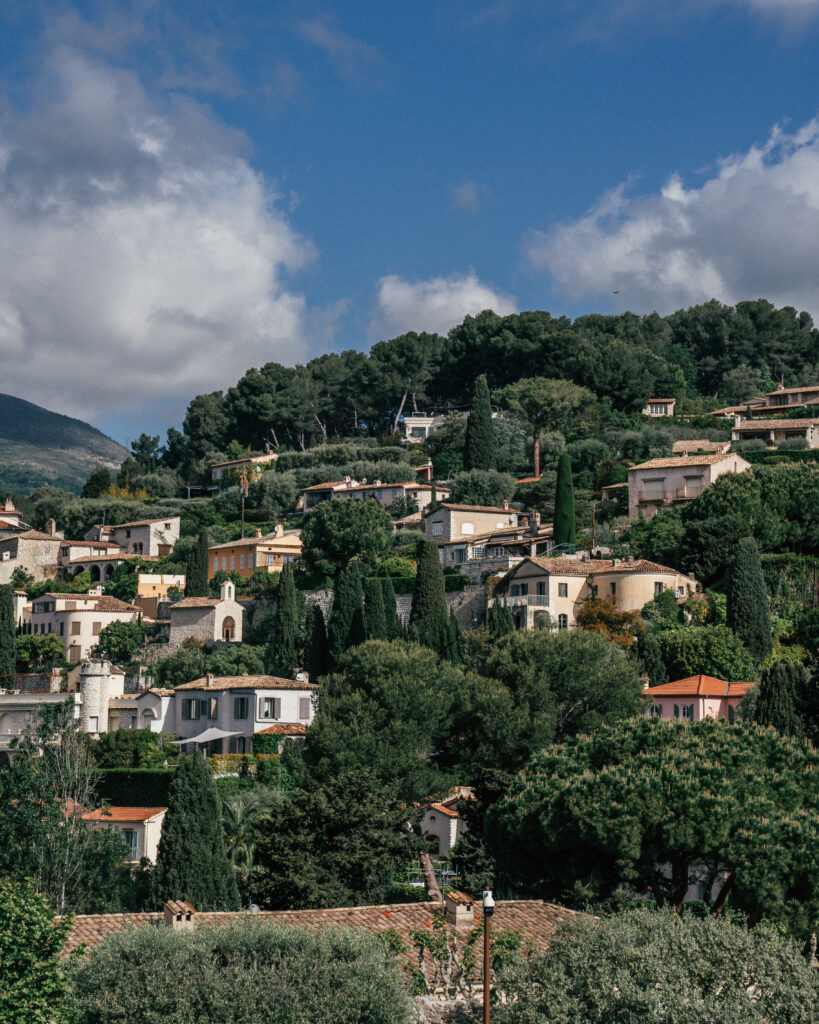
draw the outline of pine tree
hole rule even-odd
[[[298,665],[298,615],[297,598],[292,567],[287,563],[282,570],[277,590],[276,606],[273,618],[273,629],[272,636],[265,650],[264,659],[265,670],[268,674],[284,678],[292,678]]]
[[[418,555],[418,566],[409,621],[410,638],[430,648],[443,656],[447,648],[449,632],[444,578],[439,556],[439,550],[435,541],[420,541]]]
[[[346,650],[363,642],[365,638],[363,594],[359,563],[353,559],[338,575],[335,586],[333,603],[328,628],[328,637],[331,667],[335,668]]]
[[[209,762],[199,754],[181,757],[170,786],[168,809],[163,824],[156,865],[152,875],[153,894],[157,901],[186,899],[199,911],[226,911],[239,909],[239,897],[235,876],[227,857],[222,826],[220,801],[212,776]]]
[[[761,662],[772,647],[770,610],[768,593],[761,567],[758,549],[753,537],[743,537],[737,545],[736,554],[729,574],[727,592],[727,624],[746,645],[757,661]]]
[[[754,721],[760,724],[772,726],[785,735],[800,736],[803,732],[803,724],[798,711],[799,699],[807,681],[807,672],[801,664],[777,662],[763,671],[758,688],[754,708]]]
[[[554,542],[556,546],[565,545],[574,545],[576,540],[575,513],[571,461],[569,455],[564,453],[558,458],[554,521]]]
[[[474,382],[471,408],[466,426],[464,456],[464,470],[478,469],[483,470],[496,470],[496,459],[494,433],[491,411],[490,395],[485,374],[481,374]]]
[[[320,677],[326,675],[329,671],[329,656],[327,631],[323,612],[318,602],[312,602],[307,606],[306,619],[304,653],[304,666],[309,674],[311,682],[315,682]]]
[[[366,634],[368,639],[384,640],[389,639],[387,632],[387,623],[383,593],[380,578],[366,578],[363,585],[364,589]]]
[[[209,550],[209,540],[207,530],[203,528],[198,535],[196,546],[192,549],[188,557],[186,571],[185,596],[205,597],[209,595],[208,578]]]
[[[391,578],[384,577],[379,580],[382,593],[382,601],[385,619],[385,639],[390,640],[401,639],[405,638],[405,630],[398,613],[396,596]]]
[[[13,586],[9,584],[0,586],[0,686],[14,690],[16,663],[15,622],[13,596]]]
[[[506,605],[499,600],[495,600],[489,611],[487,618],[487,624],[490,635],[494,640],[514,632],[515,631],[514,620],[510,611]]]

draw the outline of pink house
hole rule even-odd
[[[686,720],[700,720],[704,718],[725,719],[732,724],[737,720],[737,710],[743,697],[756,684],[752,682],[728,682],[701,674],[656,686],[647,685],[644,689],[644,695],[647,699],[646,715],[650,717],[675,718]]]

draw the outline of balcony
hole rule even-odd
[[[693,500],[699,497],[703,492],[703,487],[689,487],[691,486],[664,491],[642,491],[638,496],[638,504],[643,505],[654,505],[671,504],[680,501],[684,501]]]
[[[533,607],[549,607],[549,599],[547,594],[542,595],[517,595],[513,596],[507,595],[495,597],[494,600],[511,609],[524,606]]]

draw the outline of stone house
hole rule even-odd
[[[58,555],[60,567],[68,578],[72,578],[83,571],[89,571],[93,582],[110,580],[115,569],[133,556],[114,541],[102,542],[85,540],[79,541],[64,540],[61,546]]]
[[[518,512],[511,508],[507,500],[500,507],[460,505],[443,502],[424,516],[424,526],[426,540],[435,540],[439,545],[445,542],[463,539],[505,530],[518,525]]]
[[[165,815],[168,807],[134,807],[108,806],[82,814],[83,819],[87,821],[95,828],[111,828],[119,832],[128,850],[126,863],[136,866],[142,858],[146,858],[150,864],[155,864]]]
[[[364,500],[371,497],[387,508],[391,508],[394,502],[401,499],[407,499],[415,503],[420,510],[429,505],[432,499],[432,484],[415,481],[399,483],[383,483],[379,479],[370,483],[366,480],[358,481],[346,476],[342,481],[330,482],[313,485],[302,490],[304,511],[309,511],[324,501],[338,499]],[[448,497],[450,488],[438,486],[437,491],[438,497]]]
[[[819,448],[819,418],[742,420],[738,415],[732,431],[732,440],[736,441],[756,439],[761,439],[770,447],[774,447],[787,440],[804,440],[807,448],[812,449]]]
[[[38,581],[56,578],[58,568],[58,554],[63,538],[57,533],[54,521],[49,520],[49,532],[30,530],[13,533],[0,539],[0,584],[10,583],[16,569],[22,568]]]
[[[404,439],[405,443],[419,443],[424,441],[427,437],[444,423],[445,417],[441,415],[418,413],[404,414],[403,421],[405,435]]]
[[[101,593],[101,586],[85,594],[57,593],[47,593],[33,601],[31,619],[33,633],[45,634],[54,633],[62,640],[68,660],[74,664],[87,658],[96,643],[102,628],[114,622],[136,622],[139,618],[139,609],[135,606]]]
[[[113,542],[129,555],[161,557],[169,555],[180,534],[181,516],[169,516],[156,519],[149,519],[114,525],[95,525],[86,534],[84,539],[88,541]]]
[[[652,599],[667,590],[680,599],[697,590],[696,580],[671,568],[645,560],[625,560],[595,559],[582,556],[555,558],[526,558],[499,581],[488,604],[501,602],[510,608],[517,629],[531,629],[547,623],[559,629],[576,627],[579,610],[585,601],[594,598],[611,601],[620,612],[639,611]]]
[[[752,465],[739,455],[732,453],[713,453],[653,459],[632,467],[628,471],[629,497],[629,519],[636,519],[641,514],[647,519],[652,518],[660,508],[669,507],[695,499],[720,476],[727,473],[741,473],[750,469]]]
[[[244,608],[235,598],[235,585],[227,580],[220,588],[220,597],[188,597],[171,604],[169,609],[170,619],[169,650],[175,650],[187,639],[194,638],[203,643],[226,642],[242,642],[243,632]]]
[[[9,498],[5,498],[4,505],[0,510],[0,537],[5,537],[27,530],[27,525],[22,523],[22,513],[15,509],[13,501]]]
[[[236,572],[248,580],[256,569],[263,569],[269,572],[280,572],[284,565],[295,561],[301,555],[302,545],[299,531],[285,531],[282,525],[277,525],[272,533],[263,536],[258,529],[253,536],[212,546],[209,550],[208,578],[210,579],[219,571]]]
[[[175,731],[180,740],[191,741],[180,748],[183,752],[196,750],[196,736],[211,728],[232,734],[208,743],[208,753],[251,753],[253,735],[275,724],[310,726],[314,716],[318,686],[305,681],[266,676],[242,676],[220,677],[208,675],[175,688]]]
[[[672,398],[650,398],[642,411],[642,415],[653,418],[673,417],[675,411],[676,399]]]
[[[744,696],[756,684],[752,682],[728,682],[701,674],[695,676],[654,686],[646,685],[643,694],[647,701],[646,716],[697,721],[705,718],[726,719],[731,725],[737,720],[739,707]]]
[[[766,394],[764,401],[752,407],[755,413],[779,413],[797,408],[815,405],[819,404],[819,385],[812,385],[789,388],[779,387],[775,390]],[[735,410],[740,413],[745,413],[746,407]]]
[[[498,575],[506,572],[528,555],[549,555],[553,547],[553,526],[549,524],[541,527],[539,513],[533,512],[527,515],[520,515],[518,525],[475,535],[438,542],[440,561],[445,568],[456,568],[474,583],[478,583],[485,574]]]

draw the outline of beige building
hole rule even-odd
[[[180,534],[181,516],[170,516],[156,519],[149,519],[108,526],[98,524],[92,527],[85,536],[85,541],[112,542],[130,555],[163,557],[169,555]]]
[[[82,818],[96,828],[110,828],[119,832],[128,850],[126,862],[135,866],[145,857],[152,865],[156,863],[158,848],[167,807],[135,807],[107,806],[83,814]]]
[[[417,413],[403,415],[403,423],[406,443],[412,442],[417,443],[423,442],[430,434],[444,423],[446,417],[439,415]]]
[[[159,603],[167,600],[171,591],[175,591],[180,594],[184,592],[186,581],[186,574],[161,574],[139,573],[137,577],[137,593],[134,599],[134,604],[146,618],[154,619],[158,617]]]
[[[55,578],[58,570],[58,555],[62,539],[55,529],[53,533],[30,530],[14,533],[0,539],[0,584],[10,583],[16,569],[21,568],[34,577],[38,581]]]
[[[720,476],[727,473],[741,473],[751,468],[750,463],[737,454],[729,453],[707,454],[654,459],[632,467],[628,470],[629,496],[629,518],[636,519],[641,514],[647,519],[652,518],[659,509],[695,499]]]
[[[6,498],[3,507],[0,507],[0,537],[9,536],[15,533],[23,532],[27,527],[22,521],[22,513],[14,507],[14,503],[10,498]]]
[[[439,544],[494,533],[518,526],[518,511],[509,507],[509,502],[505,501],[500,507],[463,505],[443,503],[423,517],[426,540],[434,540]]]
[[[644,416],[655,418],[670,417],[674,415],[676,399],[672,398],[650,398],[641,413]]]
[[[243,633],[244,608],[235,598],[235,585],[227,581],[221,585],[219,598],[201,597],[187,597],[170,605],[170,626],[169,649],[176,650],[186,639],[194,638],[203,643],[224,642],[241,642]]]
[[[742,420],[738,417],[732,432],[732,441],[761,439],[770,447],[774,447],[787,440],[804,440],[807,448],[814,449],[819,448],[819,418],[803,419]]]
[[[560,629],[576,627],[578,614],[584,602],[592,598],[611,601],[620,612],[639,611],[654,598],[665,591],[671,591],[679,600],[696,591],[697,580],[674,569],[645,560],[624,560],[593,559],[582,556],[574,558],[527,558],[507,573],[498,583],[488,605],[501,601],[510,609],[517,629],[530,629],[546,625]]]
[[[254,536],[216,545],[209,549],[209,561],[208,578],[210,579],[219,571],[236,572],[245,578],[250,578],[256,569],[262,569],[268,572],[280,572],[285,564],[292,563],[300,556],[302,549],[300,531],[285,531],[282,525],[277,525],[273,533],[262,536],[260,529],[256,531]]]
[[[551,523],[541,527],[539,513],[532,513],[518,515],[519,523],[501,530],[439,542],[438,546],[441,563],[446,568],[454,568],[470,578],[471,582],[478,583],[485,574],[498,575],[506,572],[528,555],[549,555],[553,547],[553,528]]]
[[[74,664],[87,658],[96,644],[101,630],[112,622],[137,622],[139,617],[139,608],[109,596],[102,595],[101,587],[86,594],[70,594],[47,593],[33,601],[31,618],[32,632],[42,634],[56,634],[63,642],[68,660]]]
[[[364,480],[358,481],[346,476],[342,481],[323,483],[304,488],[302,492],[305,512],[309,511],[324,501],[338,499],[364,500],[370,497],[390,509],[394,502],[401,499],[407,499],[415,503],[420,511],[429,505],[432,498],[432,484],[414,481],[387,484],[377,479],[371,483]],[[439,486],[436,493],[439,498],[448,496],[450,492],[448,488]]]

